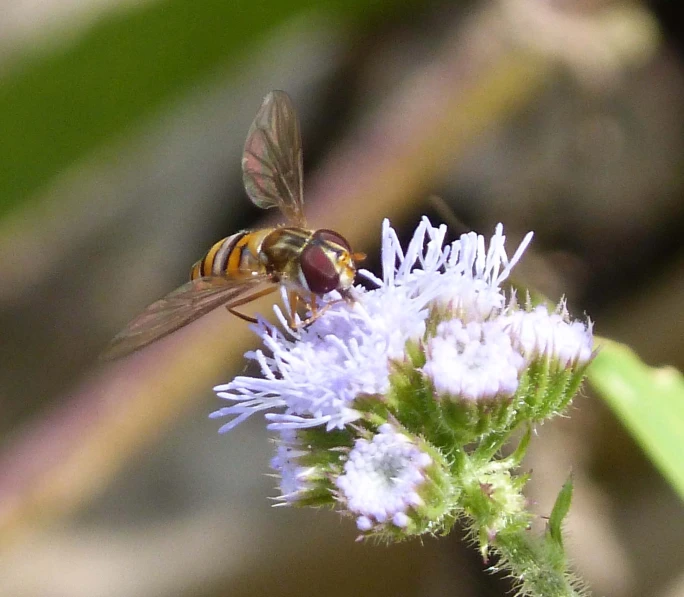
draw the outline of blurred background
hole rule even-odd
[[[380,223],[385,216],[408,237],[422,214],[449,224],[451,237],[472,229],[487,235],[502,221],[512,246],[530,229],[536,238],[517,272],[518,279],[556,299],[565,293],[575,316],[591,315],[599,334],[630,343],[648,364],[684,366],[684,86],[682,22],[674,3],[609,0],[513,0],[448,2],[433,0],[263,0],[0,0],[0,595],[9,597],[421,595],[491,596],[508,594],[507,580],[484,572],[487,566],[456,530],[449,537],[388,547],[356,543],[353,523],[328,512],[271,508],[276,481],[266,475],[272,450],[262,419],[249,421],[224,437],[206,415],[220,405],[210,388],[244,370],[242,354],[256,344],[246,324],[219,311],[127,360],[103,364],[96,359],[111,337],[146,305],[186,281],[190,267],[216,239],[275,220],[251,206],[241,184],[240,157],[247,129],[266,92],[277,87],[291,93],[302,119],[307,207],[310,223],[343,232],[377,272]],[[528,493],[535,512],[545,515],[571,469],[577,489],[567,528],[570,556],[595,593],[611,597],[684,595],[684,514],[681,503],[604,404],[587,387],[570,414],[540,428],[525,464],[534,474]]]

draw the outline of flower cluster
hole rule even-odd
[[[387,220],[382,231],[382,279],[365,270],[359,272],[374,288],[354,287],[355,301],[350,305],[331,292],[327,311],[309,325],[292,331],[279,308],[275,307],[280,326],[261,320],[254,327],[264,347],[245,356],[259,364],[262,377],[240,376],[214,390],[231,404],[213,413],[213,417],[232,417],[220,430],[228,431],[253,414],[265,410],[269,428],[280,435],[272,467],[281,475],[281,500],[288,504],[331,505],[353,516],[363,534],[413,534],[444,531],[468,506],[468,488],[490,486],[492,469],[509,479],[509,470],[502,466],[474,471],[472,458],[487,446],[491,457],[519,424],[537,422],[562,411],[571,399],[592,356],[592,325],[571,320],[563,304],[552,313],[544,306],[519,305],[514,295],[507,296],[501,287],[533,237],[530,232],[509,259],[501,224],[489,241],[472,232],[452,243],[445,244],[446,226],[435,227],[424,217],[405,251]],[[504,511],[495,520],[512,520],[519,513]],[[500,500],[517,508],[524,502],[517,498]]]

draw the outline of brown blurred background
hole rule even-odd
[[[420,595],[504,595],[511,586],[492,574],[456,530],[450,537],[389,547],[355,543],[354,524],[328,512],[273,509],[274,480],[266,476],[272,448],[262,420],[250,421],[224,437],[206,415],[220,405],[210,388],[244,369],[242,353],[256,344],[246,325],[220,311],[125,361],[102,365],[96,358],[109,339],[144,306],[186,280],[190,266],[214,241],[241,228],[261,225],[267,220],[249,202],[241,186],[240,159],[246,131],[265,93],[276,87],[291,93],[302,119],[307,207],[311,223],[337,229],[369,256],[368,267],[376,270],[381,220],[387,216],[406,237],[424,213],[436,223],[447,217],[453,237],[470,228],[488,235],[500,220],[513,246],[528,230],[536,231],[533,246],[518,270],[519,278],[553,298],[566,294],[575,315],[591,314],[599,334],[627,342],[649,363],[684,367],[684,77],[680,21],[673,3],[596,0],[562,0],[310,2],[186,0],[36,2],[4,0],[0,8],[0,589],[9,597]],[[684,595],[684,512],[678,499],[600,400],[587,389],[566,418],[541,427],[525,464],[534,474],[528,493],[534,510],[544,516],[571,469],[577,492],[567,527],[570,556],[596,593],[611,597]],[[454,217],[427,199],[440,196]]]

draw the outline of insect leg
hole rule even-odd
[[[290,306],[290,326],[292,329],[296,329],[295,318],[300,297],[298,292],[293,290],[288,290],[288,302]]]
[[[227,310],[232,314],[250,323],[257,323],[257,319],[239,312],[235,310],[235,308],[253,301],[274,292],[278,287],[277,285],[273,285],[253,294],[246,296],[227,305],[226,306]]]
[[[252,323],[258,323],[258,320],[255,318],[241,313],[230,307],[226,307],[229,312],[233,315],[247,322]]]
[[[313,300],[309,308],[311,312],[311,316],[305,320],[301,322],[301,327],[305,327],[309,325],[315,321],[325,313],[331,306],[341,302],[349,302],[349,298],[345,297],[339,299],[333,300],[324,304],[321,308],[318,308],[316,302],[315,297],[313,297]]]

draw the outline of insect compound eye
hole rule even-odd
[[[331,291],[337,288],[339,284],[339,274],[334,264],[326,253],[323,248],[318,245],[310,244],[303,251],[300,257],[300,261],[301,269],[310,291],[316,294],[323,294]]]
[[[324,229],[319,229],[314,234],[314,240],[318,240],[322,241],[335,243],[337,245],[342,247],[351,253],[351,248],[347,240],[338,233],[332,230]]]

